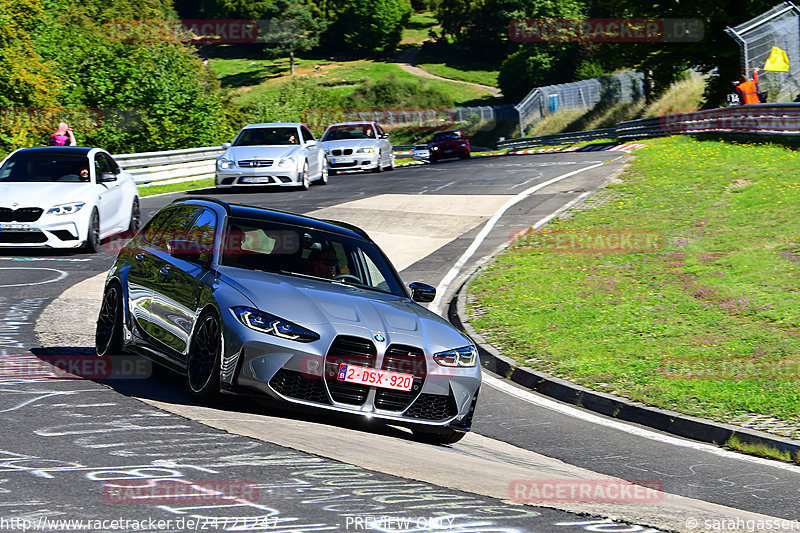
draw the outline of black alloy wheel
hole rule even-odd
[[[112,281],[107,287],[104,293],[96,327],[95,340],[96,353],[100,356],[111,356],[123,354],[122,338],[123,318],[122,297],[120,285],[117,281]]]
[[[191,341],[187,364],[187,383],[190,393],[199,400],[210,401],[216,398],[219,393],[219,376],[220,360],[222,349],[222,340],[219,320],[213,312],[205,312],[198,321],[195,333]]]

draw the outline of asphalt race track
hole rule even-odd
[[[68,529],[44,520],[134,520],[126,528],[88,521],[90,531],[415,531],[512,532],[616,532],[730,530],[724,520],[797,519],[800,497],[800,468],[737,454],[561,406],[487,374],[477,407],[472,434],[450,448],[417,443],[406,430],[310,413],[298,413],[252,398],[235,398],[213,407],[195,405],[182,389],[182,379],[144,364],[139,379],[96,381],[15,377],[13,369],[36,364],[42,355],[92,355],[93,334],[104,274],[115,256],[108,252],[92,255],[17,249],[0,252],[0,531]],[[406,282],[421,281],[438,286],[446,297],[436,302],[438,311],[471,271],[518,232],[577,203],[618,174],[626,158],[619,152],[590,152],[491,158],[403,168],[389,173],[336,175],[329,184],[302,191],[251,189],[241,192],[198,191],[192,194],[347,221],[362,227],[385,249]],[[664,490],[650,499],[599,505],[553,498],[541,506],[514,504],[509,489],[515,480],[587,480],[614,483],[613,478],[651,481]],[[148,484],[171,480],[193,492],[175,492],[154,500],[119,492],[131,483]],[[143,220],[186,192],[142,199]],[[230,490],[209,495],[203,484],[213,482]]]

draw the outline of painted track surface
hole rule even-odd
[[[662,480],[667,492],[769,515],[792,518],[798,490],[798,471],[716,455],[706,450],[684,449],[551,411],[485,385],[476,414],[474,435],[445,452],[435,478],[425,478],[400,458],[428,455],[430,447],[409,441],[407,434],[392,429],[357,428],[364,431],[333,431],[329,420],[293,415],[246,401],[229,403],[216,411],[192,406],[180,389],[180,379],[157,372],[150,380],[98,383],[57,380],[4,382],[0,409],[6,428],[0,442],[8,468],[0,468],[5,506],[0,516],[62,516],[68,518],[156,513],[164,519],[181,515],[173,509],[104,504],[102,484],[125,471],[141,473],[144,466],[174,467],[186,479],[254,479],[263,486],[259,504],[272,510],[248,507],[247,512],[281,518],[281,525],[305,531],[348,528],[347,518],[385,513],[413,518],[456,515],[463,531],[596,529],[614,531],[608,524],[554,525],[582,520],[556,511],[506,505],[496,486],[481,488],[476,480],[446,482],[464,456],[482,455],[484,469],[501,471],[516,463],[540,468],[534,475],[611,476]],[[551,178],[619,155],[594,153],[520,157],[498,160],[447,163],[433,167],[417,167],[379,176],[339,175],[329,185],[304,192],[266,192],[219,195],[225,199],[342,219],[364,225],[401,267],[404,280],[438,283],[498,206],[520,191]],[[4,270],[0,320],[4,322],[3,349],[20,358],[33,345],[32,324],[40,311],[66,288],[104,271],[113,259],[107,254],[94,257],[40,254],[0,256],[0,268],[35,267],[31,270]],[[522,229],[601,184],[619,166],[619,160],[561,181],[512,206],[474,253],[467,266],[492,252],[514,231]],[[59,309],[50,309],[39,321],[42,344],[59,353],[89,353],[97,292],[75,288]],[[385,468],[368,460],[359,467],[357,459],[302,444],[332,441],[346,451],[348,447],[332,437],[345,433],[353,450],[375,450]],[[674,529],[691,514],[677,514],[666,523],[657,520],[667,512],[654,506],[648,512],[628,509],[623,514],[629,521]],[[144,200],[145,218],[177,195]],[[533,456],[535,451],[599,473],[569,471],[566,465]],[[712,507],[693,510],[721,517],[730,511]],[[217,515],[231,512],[228,504],[214,509]],[[258,436],[250,433],[256,423],[263,424]],[[500,450],[498,440],[515,446]],[[614,510],[595,513],[618,516]],[[518,475],[534,476],[523,468]],[[128,396],[145,398],[148,405]]]

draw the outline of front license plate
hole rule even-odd
[[[244,177],[239,180],[243,183],[269,183],[272,181],[270,177]]]
[[[32,232],[36,230],[29,225],[21,224],[6,223],[2,223],[0,226],[0,231],[28,232]]]
[[[363,384],[383,388],[406,391],[411,390],[414,378],[413,374],[406,374],[363,367],[345,364],[341,364],[337,376],[337,380],[352,383]]]
[[[355,159],[351,158],[332,158],[332,163],[336,164],[340,164],[353,163]]]

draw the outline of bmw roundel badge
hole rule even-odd
[[[378,342],[383,342],[385,341],[385,337],[384,336],[380,334],[376,334],[375,336],[374,334],[374,339]]]

